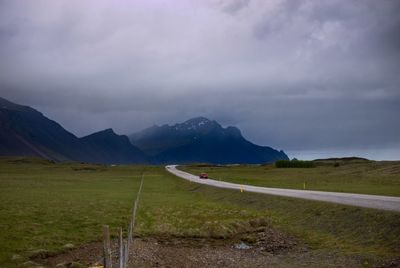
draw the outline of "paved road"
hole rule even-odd
[[[319,191],[299,190],[275,188],[271,188],[237,184],[209,179],[201,179],[197,176],[177,169],[175,164],[166,166],[166,170],[175,175],[184,179],[198,183],[209,185],[222,188],[234,189],[260,193],[267,194],[291,197],[313,200],[323,201],[336,203],[355,206],[394,211],[400,211],[400,197],[381,196],[375,195],[355,194]]]

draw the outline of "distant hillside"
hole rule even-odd
[[[198,162],[220,164],[245,163],[267,163],[289,158],[283,151],[278,151],[270,147],[256,145],[246,140],[242,135],[239,129],[232,127],[223,128],[220,124],[202,117],[194,118],[180,124],[157,126],[151,127],[128,137],[124,135],[117,135],[111,128],[80,138],[65,130],[60,124],[47,118],[40,112],[30,107],[16,104],[0,97],[0,156],[35,156],[56,161],[76,161],[96,163],[113,163],[117,164],[144,163],[164,164],[169,163],[191,163]]]
[[[58,160],[75,160],[80,154],[80,143],[78,138],[63,128],[57,123],[47,118],[41,113],[29,107],[15,104],[4,99],[0,98],[0,155],[27,156],[38,156],[49,159]]]
[[[183,123],[173,125],[153,126],[140,132],[130,135],[130,139],[133,144],[148,154],[152,156],[157,163],[186,163],[203,162],[220,164],[241,163],[261,163],[272,162],[282,159],[288,159],[287,155],[282,151],[275,150],[270,147],[256,145],[246,140],[242,135],[239,129],[232,127],[223,128],[220,124],[203,117],[197,117],[189,120]]]
[[[112,129],[106,129],[106,130],[95,133],[80,139],[86,146],[89,156],[87,160],[88,162],[121,163],[147,163],[147,156],[139,149],[131,144],[127,136],[123,135],[116,135]]]
[[[80,139],[63,128],[62,126],[46,117],[41,113],[30,107],[16,104],[2,98],[0,98],[0,155],[5,156],[37,156],[48,159],[59,161],[81,161],[97,163],[143,163],[148,162],[143,152],[131,144],[126,136],[119,136],[109,130]]]
[[[315,161],[319,162],[336,161],[370,161],[369,159],[358,157],[342,157],[340,158],[333,158],[319,159],[312,160]]]

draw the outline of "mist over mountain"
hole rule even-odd
[[[285,153],[266,146],[258,146],[245,139],[238,128],[232,127],[223,128],[218,122],[202,117],[194,118],[179,124],[158,126],[154,126],[129,136],[116,134],[111,128],[80,138],[69,132],[56,122],[47,118],[40,112],[30,107],[16,104],[0,97],[0,156],[35,156],[58,161],[77,161],[94,163],[125,164],[141,163],[154,164],[186,163],[203,162],[223,164],[236,163],[265,163],[288,158]]]
[[[131,144],[126,136],[120,136],[116,134],[111,130],[107,130],[93,134],[83,138],[79,138],[66,130],[62,126],[46,117],[41,113],[29,107],[16,104],[0,98],[0,155],[5,156],[35,156],[58,161],[80,161],[96,163],[146,163],[147,159],[143,152],[136,148]]]
[[[242,135],[239,129],[235,127],[230,127],[224,128],[217,122],[201,117],[191,119],[179,124],[171,125],[153,126],[142,131],[129,136],[132,143],[143,151],[152,156],[157,163],[181,163],[202,162],[223,164],[236,163],[259,163],[272,162],[282,159],[288,159],[287,155],[282,151],[278,151],[269,147],[256,145],[246,140]]]

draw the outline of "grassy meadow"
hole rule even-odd
[[[226,166],[209,166],[201,165],[183,166],[179,168],[197,175],[202,172],[207,172],[212,179],[222,180],[242,184],[254,185],[268,187],[294,189],[303,189],[305,184],[307,190],[314,190],[355,193],[381,195],[400,196],[400,161],[379,161],[357,160],[347,160],[343,161],[315,161],[315,167],[307,168],[277,168],[273,164],[267,165],[248,165]]]
[[[391,212],[337,205],[328,203],[302,200],[213,188],[185,181],[166,172],[163,166],[114,166],[65,163],[55,164],[44,160],[16,158],[0,158],[0,259],[0,267],[17,267],[31,256],[39,254],[56,254],[70,247],[101,240],[101,225],[109,224],[114,235],[118,227],[127,225],[131,207],[140,183],[141,173],[145,175],[138,216],[136,234],[145,237],[198,237],[230,240],[235,239],[246,239],[251,242],[251,237],[246,237],[255,220],[294,237],[314,254],[313,263],[323,266],[346,266],[338,259],[348,258],[363,266],[369,267],[400,255],[400,246],[398,242],[400,235],[400,214]],[[226,174],[234,174],[237,169],[252,178],[250,167],[215,168],[215,173],[225,170]],[[262,174],[261,170],[268,167],[256,167],[253,175]],[[201,169],[213,175],[214,169]],[[283,257],[282,261],[292,258],[290,254]],[[394,196],[397,190],[391,190]],[[293,181],[287,184],[294,186]]]

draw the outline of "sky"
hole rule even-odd
[[[400,159],[400,15],[400,0],[268,0],[131,0],[31,0],[0,0],[0,96],[18,103],[34,107],[79,137],[110,127],[120,134],[130,134],[155,124],[174,124],[199,115],[216,120],[223,126],[237,126],[245,137],[255,143],[284,150],[289,156],[304,159],[340,156],[362,156],[374,159]]]

